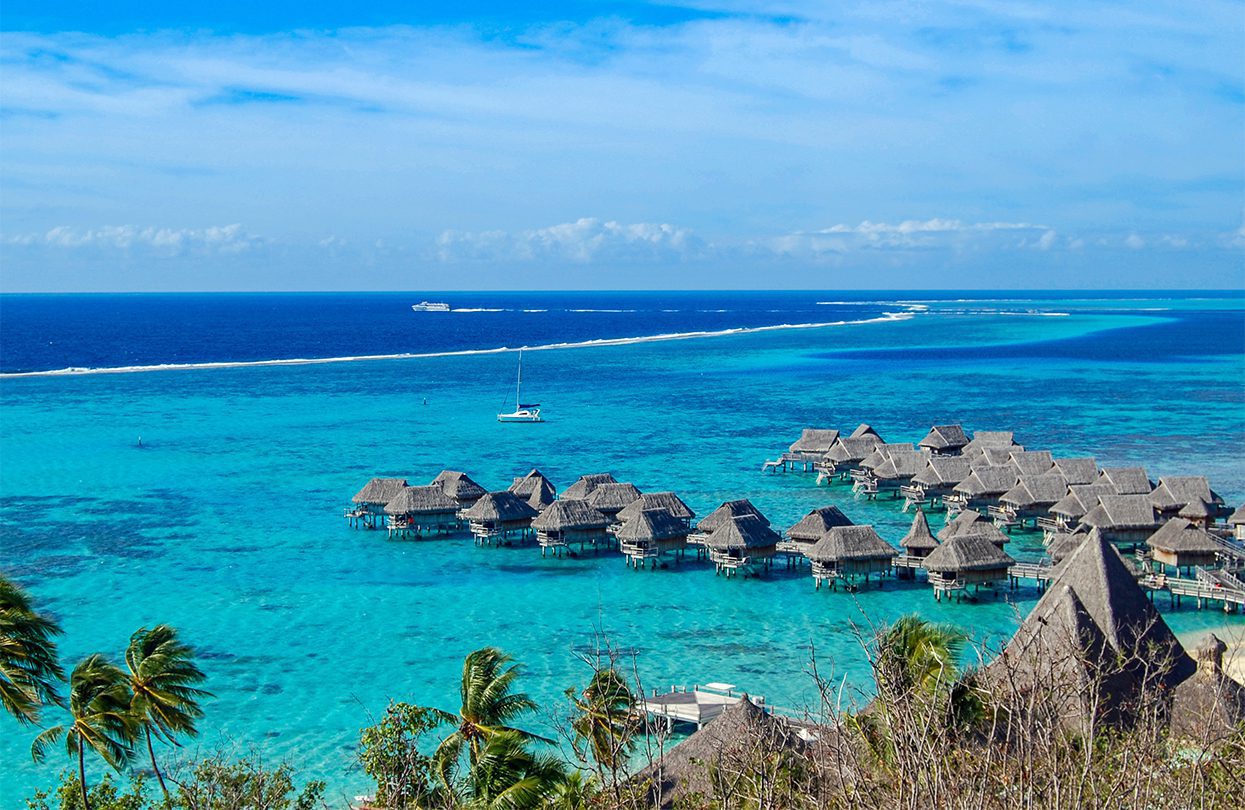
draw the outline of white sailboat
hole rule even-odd
[[[516,407],[513,413],[497,413],[497,421],[505,423],[535,423],[544,421],[540,414],[540,403],[529,404],[521,403],[522,352],[521,348],[519,352],[518,371],[516,385]]]

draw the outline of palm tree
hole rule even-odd
[[[546,807],[566,778],[565,770],[561,762],[552,756],[533,754],[528,747],[530,740],[524,733],[508,729],[496,731],[489,735],[478,751],[465,786],[465,805],[471,808],[518,810],[529,808]]]
[[[967,638],[964,632],[953,626],[928,622],[915,615],[908,615],[897,620],[880,635],[877,646],[876,665],[879,688],[896,697],[918,694],[931,697],[943,692],[956,680],[957,662]]]
[[[21,724],[33,724],[38,722],[42,707],[48,704],[64,705],[56,684],[65,680],[64,670],[59,662],[54,638],[63,632],[55,621],[35,612],[29,595],[17,584],[0,575],[0,705]]]
[[[551,741],[510,726],[520,715],[536,709],[535,704],[526,694],[512,691],[519,669],[518,665],[510,665],[513,659],[497,648],[487,647],[468,654],[464,662],[461,685],[461,706],[458,715],[434,709],[441,719],[454,727],[454,731],[439,745],[434,758],[443,781],[449,786],[449,774],[466,748],[470,766],[474,768],[491,737],[507,731],[523,741]]]
[[[130,709],[131,694],[124,673],[98,653],[83,660],[73,669],[70,679],[69,710],[72,720],[70,724],[51,727],[38,735],[32,746],[32,756],[36,762],[42,761],[50,748],[63,738],[69,755],[78,757],[79,782],[84,810],[90,810],[85,774],[85,753],[88,748],[94,751],[107,763],[118,771],[132,756],[136,728]]]
[[[628,755],[635,745],[634,733],[636,726],[634,707],[635,699],[624,678],[613,667],[596,671],[588,685],[579,696],[570,695],[577,714],[571,724],[578,740],[587,744],[593,758],[603,769],[613,772],[624,766]]]
[[[206,677],[194,662],[194,649],[178,640],[176,629],[168,625],[159,625],[151,629],[141,628],[132,635],[125,656],[129,685],[132,693],[131,712],[136,723],[142,728],[153,769],[166,798],[169,794],[154,754],[152,739],[153,735],[175,746],[179,736],[197,736],[196,720],[204,715],[198,701],[212,694],[196,687]]]

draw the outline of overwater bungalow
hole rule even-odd
[[[1015,444],[1013,431],[975,431],[972,438],[961,450],[961,454],[971,456],[976,455],[988,448],[1005,450],[1009,453],[1014,449],[1023,450],[1023,446]]]
[[[1117,495],[1133,495],[1137,494],[1148,495],[1155,488],[1144,468],[1138,467],[1128,467],[1124,468],[1103,468],[1100,472],[1098,482],[1110,486]]]
[[[882,441],[882,437],[867,423],[862,423],[854,429],[849,438],[853,439],[872,438],[880,442]]]
[[[982,537],[1000,547],[1010,542],[1010,538],[991,521],[975,510],[968,510],[960,513],[937,533],[937,538],[944,543],[952,537],[960,535],[971,534]]]
[[[1090,530],[1082,526],[1070,531],[1062,531],[1057,533],[1051,538],[1047,547],[1047,553],[1053,565],[1057,565],[1067,558],[1084,543],[1089,534]]]
[[[686,521],[672,514],[665,508],[643,509],[631,516],[617,529],[615,536],[629,565],[640,568],[649,560],[655,569],[662,554],[675,553],[681,558],[687,544],[688,527]]]
[[[384,508],[387,526],[390,536],[422,535],[448,533],[456,530],[462,526],[457,516],[459,509],[458,502],[447,495],[439,485],[404,487]]]
[[[385,518],[384,507],[398,495],[407,485],[406,479],[394,478],[373,478],[352,498],[353,508],[347,511],[345,515],[352,527],[363,526],[370,529],[379,526]]]
[[[461,509],[468,508],[488,491],[463,472],[451,470],[443,470],[429,484],[440,486],[445,494],[456,501]]]
[[[1140,545],[1161,526],[1160,520],[1147,495],[1104,495],[1099,498],[1099,503],[1081,518],[1081,525],[1094,529],[1098,529],[1107,541],[1116,544]]]
[[[1245,541],[1245,504],[1235,510],[1227,519],[1227,524],[1232,530],[1235,539]]]
[[[602,484],[611,484],[618,483],[610,473],[583,475],[562,493],[561,498],[567,500],[585,500],[596,487]]]
[[[744,514],[725,519],[703,542],[708,550],[710,561],[714,563],[716,572],[730,576],[740,571],[754,571],[762,565],[768,567],[781,537],[768,524],[764,518],[757,515]]]
[[[965,510],[983,510],[992,505],[996,505],[1000,497],[1014,487],[1019,479],[1019,475],[1013,465],[985,467],[974,469],[966,479],[957,485],[943,499],[948,515],[954,515]]]
[[[1193,568],[1200,566],[1214,566],[1217,562],[1217,554],[1223,550],[1221,543],[1204,529],[1181,517],[1174,517],[1166,521],[1146,542],[1151,550],[1153,563],[1157,569],[1166,566],[1176,569],[1176,573],[1191,573]]]
[[[533,469],[525,476],[515,478],[508,490],[525,501],[538,512],[546,508],[554,502],[557,496],[556,489],[551,482],[537,469]]]
[[[846,582],[853,588],[858,577],[864,577],[866,583],[875,572],[879,580],[891,566],[891,560],[898,555],[897,550],[878,535],[871,525],[831,527],[806,553],[812,564],[812,573],[816,588],[820,588],[823,581],[829,581],[834,589],[840,579]]]
[[[887,444],[883,443],[875,446],[874,450],[867,456],[854,468],[849,471],[849,475],[853,482],[854,489],[867,488],[873,477],[874,470],[886,463],[890,458],[892,454],[909,454],[916,453],[915,447],[910,443],[901,443]]]
[[[933,455],[957,455],[970,442],[961,425],[952,425],[935,425],[918,444],[919,448]]]
[[[932,456],[924,469],[919,472],[904,486],[899,490],[905,499],[904,510],[913,505],[932,505],[940,500],[971,474],[970,460],[962,456]]]
[[[818,464],[824,475],[831,476],[837,474],[842,481],[847,478],[851,470],[857,468],[864,459],[870,456],[881,441],[876,435],[870,434],[858,437],[839,438]]]
[[[1092,457],[1076,457],[1074,458],[1056,458],[1053,462],[1055,472],[1061,475],[1069,485],[1086,485],[1093,484],[1099,477],[1096,459]]]
[[[1195,500],[1200,499],[1218,511],[1224,504],[1223,499],[1211,490],[1207,479],[1203,476],[1169,476],[1160,478],[1159,484],[1150,494],[1150,502],[1161,515],[1168,516],[1177,514],[1180,510]]]
[[[556,555],[560,555],[573,543],[577,543],[581,551],[589,544],[596,546],[608,542],[609,536],[606,530],[610,519],[584,500],[570,499],[558,499],[532,520],[531,527],[535,531],[537,542],[541,549],[542,556],[551,548]]]
[[[989,513],[997,522],[1007,525],[1033,520],[1035,525],[1037,518],[1047,515],[1051,507],[1069,493],[1069,487],[1062,475],[1056,472],[1051,472],[1043,474],[1021,477],[1015,486],[999,498],[999,507],[991,507]]]
[[[806,552],[829,530],[835,527],[853,525],[853,523],[838,507],[831,505],[812,510],[786,531],[784,539],[779,542],[777,550],[788,554],[790,562],[795,562],[806,556]]]
[[[973,586],[974,594],[983,586],[995,587],[1000,582],[1006,582],[1009,577],[1009,571],[1015,560],[987,537],[977,533],[960,533],[954,535],[931,551],[923,560],[922,566],[927,572],[928,580],[933,587],[936,601],[940,601],[944,593],[964,594],[969,586]]]
[[[1221,508],[1217,507],[1199,497],[1192,500],[1178,511],[1177,516],[1188,520],[1192,523],[1204,529],[1209,529],[1213,524],[1216,516],[1221,512]]]
[[[690,545],[703,544],[709,535],[726,522],[733,518],[748,515],[759,517],[768,526],[769,522],[755,506],[747,499],[740,499],[726,502],[700,520],[688,538]]]
[[[1194,665],[1118,554],[1100,533],[1091,532],[1056,570],[1049,587],[996,660],[982,670],[981,681],[985,687],[1015,705],[1033,704],[1078,732],[1085,732],[1088,722],[1104,722],[1110,725],[1128,725],[1136,720],[1135,702],[1144,689],[1169,694],[1173,687],[1193,673]]]
[[[1101,483],[1094,484],[1070,485],[1068,493],[1049,508],[1049,522],[1039,519],[1039,524],[1050,534],[1070,530],[1078,526],[1082,517],[1091,509],[1098,505],[1100,498],[1105,495],[1113,495],[1117,494],[1111,486]]]
[[[908,532],[900,541],[902,553],[891,562],[900,577],[913,579],[915,569],[920,567],[925,557],[940,545],[931,531],[924,511],[918,508]]]
[[[663,509],[672,517],[682,523],[685,529],[689,529],[695,514],[673,491],[644,493],[625,507],[615,515],[616,526],[626,522],[646,510]]]
[[[881,492],[888,491],[897,498],[902,488],[928,466],[928,456],[915,450],[909,451],[891,451],[882,463],[870,470],[864,481],[864,491],[872,498]]]
[[[800,438],[789,447],[789,454],[795,460],[810,462],[818,461],[828,452],[840,436],[840,431],[836,429],[821,429],[807,428],[802,431]]]
[[[1054,460],[1050,451],[1042,450],[1014,450],[1009,457],[1009,463],[1014,467],[1020,476],[1036,476],[1051,472],[1054,466]]]
[[[616,516],[630,504],[641,498],[642,494],[640,490],[632,484],[625,483],[611,483],[601,484],[594,488],[585,501],[608,517],[611,522],[616,522]]]
[[[459,514],[461,518],[468,521],[470,530],[477,543],[485,545],[507,544],[512,540],[522,541],[530,536],[532,520],[537,516],[538,511],[512,491],[487,492],[472,506]]]

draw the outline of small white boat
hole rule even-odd
[[[519,352],[518,371],[516,385],[516,406],[514,412],[497,414],[497,421],[505,423],[536,423],[546,421],[540,416],[540,403],[527,404],[521,402],[522,349]]]
[[[450,312],[451,310],[449,303],[439,302],[420,301],[422,302],[411,306],[412,310],[419,312]]]

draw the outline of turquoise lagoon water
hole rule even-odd
[[[199,649],[214,692],[197,746],[241,750],[258,745],[270,759],[290,758],[303,776],[328,779],[334,798],[366,791],[368,781],[352,764],[357,731],[393,697],[452,708],[463,655],[485,644],[501,646],[524,663],[524,687],[550,710],[588,673],[575,655],[600,631],[631,652],[648,687],[725,680],[787,707],[816,702],[807,669],[814,648],[822,671],[862,689],[869,674],[855,628],[911,612],[963,626],[984,642],[1000,645],[1038,596],[1032,588],[973,604],[936,604],[926,587],[896,582],[857,594],[815,592],[806,573],[727,581],[695,562],[660,571],[631,572],[616,555],[544,560],[534,548],[479,549],[463,537],[414,542],[348,528],[340,516],[351,495],[373,475],[399,475],[421,484],[444,467],[462,469],[493,489],[537,466],[562,489],[583,473],[608,471],[645,489],[674,489],[702,516],[723,500],[748,496],[781,528],[814,507],[834,503],[896,542],[910,523],[893,501],[858,501],[846,486],[815,488],[811,475],[763,475],[758,468],[809,425],[851,428],[868,420],[889,440],[918,440],[932,422],[959,421],[974,429],[1014,429],[1020,442],[1064,455],[1095,454],[1103,465],[1143,464],[1152,474],[1204,473],[1233,504],[1245,499],[1245,316],[1239,298],[1186,301],[935,301],[907,320],[528,353],[525,376],[551,421],[542,425],[501,426],[492,419],[509,395],[515,356],[492,354],[315,365],[3,379],[0,568],[27,585],[64,624],[63,651],[69,661],[94,650],[120,652],[133,629],[158,622],[175,623]],[[29,763],[29,731],[0,718],[0,806],[9,807],[53,778],[65,762]],[[1178,633],[1245,619],[1186,609],[1165,614]],[[1041,553],[1037,538],[1020,536],[1010,548],[1017,557]]]

